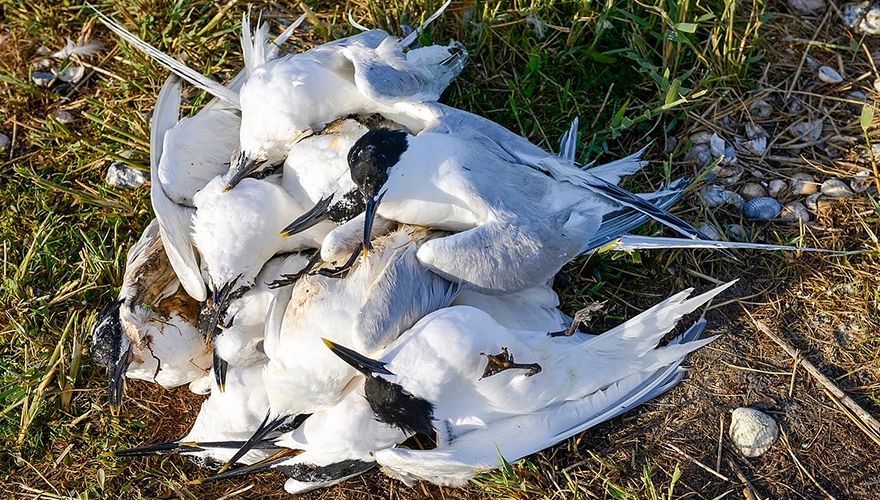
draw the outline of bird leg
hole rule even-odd
[[[320,269],[315,273],[324,276],[335,278],[344,278],[350,269],[355,264],[363,249],[363,244],[361,243],[354,250],[348,260],[339,267],[328,269]]]
[[[488,363],[480,380],[489,377],[506,370],[511,369],[524,369],[529,371],[524,375],[529,377],[541,372],[542,368],[539,364],[535,363],[526,364],[516,363],[513,356],[509,352],[507,347],[502,347],[500,353],[496,355],[481,353],[481,355],[486,355],[488,359]]]
[[[598,312],[605,306],[605,301],[600,302],[594,302],[589,304],[576,312],[571,324],[567,329],[548,333],[549,337],[569,336],[573,335],[580,327],[588,324],[591,322],[593,314]]]

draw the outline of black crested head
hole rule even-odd
[[[364,196],[372,197],[381,189],[388,177],[388,170],[396,164],[408,147],[407,140],[408,134],[402,131],[385,128],[377,128],[367,132],[353,145],[348,154],[348,161],[351,177]]]
[[[107,305],[102,312],[97,323],[94,328],[92,335],[90,350],[92,357],[105,367],[110,367],[116,364],[123,350],[123,335],[120,317],[120,310],[123,300],[116,300]]]
[[[436,435],[433,425],[433,419],[434,405],[428,401],[413,395],[407,391],[401,386],[379,377],[369,376],[366,380],[364,389],[366,397],[378,421],[397,427],[406,433],[419,434],[432,438]]]

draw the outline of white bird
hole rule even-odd
[[[216,380],[219,387],[223,388],[223,374],[229,365],[236,366],[264,363],[268,359],[262,349],[264,332],[268,313],[274,299],[281,291],[270,286],[284,275],[298,273],[308,265],[309,259],[304,255],[295,253],[273,258],[265,264],[255,280],[255,285],[238,298],[231,300],[223,318],[223,323],[213,341],[214,348],[213,365],[218,368],[215,372]]]
[[[419,33],[444,11],[448,2],[426,20],[419,29],[402,39],[398,39],[381,30],[372,30],[322,45],[301,53],[275,57],[268,41],[268,25],[262,24],[252,34],[248,15],[243,17],[241,42],[248,77],[238,94],[194,71],[133,35],[103,14],[98,13],[100,20],[116,33],[184,79],[241,109],[240,153],[226,177],[228,190],[252,173],[282,163],[295,143],[340,117],[347,115],[391,111],[397,102],[435,100],[462,70],[467,60],[467,52],[461,44],[454,42],[445,47],[435,46],[406,50],[417,38]]]
[[[182,439],[114,452],[115,456],[139,456],[159,454],[181,454],[190,458],[203,467],[217,467],[233,456],[241,445],[264,420],[268,403],[261,379],[264,362],[255,364],[231,366],[228,372],[225,390],[221,391],[215,381],[209,396],[203,403],[191,429]],[[250,464],[265,459],[279,448],[266,441],[239,458],[243,463]],[[288,423],[293,426],[301,424],[302,418]]]
[[[211,367],[211,353],[197,327],[198,315],[198,303],[186,294],[171,267],[164,250],[157,221],[153,220],[147,227],[137,243],[129,249],[123,282],[117,299],[105,309],[94,329],[90,348],[92,355],[109,369],[109,385],[108,400],[116,407],[121,401],[125,378],[141,379],[154,382],[168,388],[199,381]]]
[[[366,376],[364,394],[378,420],[409,433],[436,438],[437,448],[425,451],[388,448],[375,452],[377,461],[403,479],[425,479],[440,484],[459,485],[479,472],[501,465],[502,456],[512,461],[550,446],[569,436],[659,394],[677,381],[674,370],[686,355],[715,339],[696,340],[706,323],[701,318],[684,337],[658,348],[657,343],[684,315],[694,311],[733,283],[729,283],[689,300],[691,289],[677,294],[600,336],[549,336],[544,332],[505,329],[481,310],[463,306],[447,308],[428,315],[393,343],[382,358],[373,359],[326,339],[327,347]]]

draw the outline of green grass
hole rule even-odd
[[[172,460],[130,462],[101,455],[107,450],[152,439],[163,422],[167,439],[184,430],[186,422],[156,415],[166,406],[193,409],[193,399],[178,391],[168,393],[133,384],[133,394],[146,402],[129,404],[121,416],[112,416],[103,401],[104,373],[87,355],[89,333],[103,304],[113,298],[122,276],[125,251],[151,218],[147,189],[125,192],[106,187],[102,178],[110,161],[121,160],[145,170],[148,164],[148,113],[166,73],[128,46],[120,45],[75,2],[0,0],[7,37],[0,48],[0,131],[16,136],[15,147],[0,156],[0,238],[3,242],[3,271],[0,293],[0,442],[0,471],[11,471],[4,488],[11,496],[39,492],[80,497],[194,494],[183,482],[197,472]],[[446,101],[497,121],[551,149],[576,115],[581,118],[580,161],[616,159],[654,140],[651,158],[661,158],[667,134],[678,134],[692,124],[692,114],[725,97],[754,88],[765,49],[761,28],[767,19],[764,1],[707,0],[499,1],[456,3],[422,41],[457,38],[467,45],[472,57],[469,67],[447,95]],[[217,2],[180,0],[170,3],[123,0],[95,4],[162,50],[184,56],[193,67],[219,79],[229,78],[241,65],[236,36],[244,4]],[[631,469],[593,454],[583,460],[594,478],[585,492],[584,477],[558,468],[556,459],[543,455],[486,475],[474,483],[471,493],[524,498],[547,497],[674,498],[690,476],[673,463],[638,463]],[[582,259],[565,270],[570,283],[563,297],[567,312],[589,298],[609,298],[620,305],[603,320],[611,323],[633,313],[635,306],[672,290],[662,286],[693,284],[694,276],[669,278],[668,268],[691,269],[722,278],[735,272],[722,258],[701,253],[663,252]],[[39,45],[60,49],[66,36],[75,40],[84,29],[105,40],[109,49],[88,61],[100,68],[77,88],[56,93],[32,84],[28,75]],[[413,24],[440,2],[409,1],[359,2],[348,4],[362,24],[396,30],[401,22]],[[314,28],[302,32],[288,47],[293,51],[355,31],[344,20],[345,8],[330,2],[310,2]],[[630,181],[633,188],[655,188],[670,178],[697,173],[681,159],[687,147],[678,147],[674,157]],[[293,4],[255,2],[272,18],[295,19],[302,10]],[[790,268],[781,258],[762,256],[750,263],[774,267],[782,278]],[[66,126],[52,118],[56,109],[71,109],[77,120]],[[205,95],[190,93],[191,110],[205,102]],[[385,486],[360,486],[360,492],[389,491]],[[772,236],[785,241],[793,236],[784,231]]]

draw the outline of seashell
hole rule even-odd
[[[730,239],[736,241],[747,241],[749,237],[747,229],[743,225],[737,224],[728,224],[726,227],[726,232],[729,238]]]
[[[47,56],[53,52],[50,49],[44,45],[42,45],[36,49],[35,53],[39,56]]]
[[[747,182],[743,187],[740,192],[744,198],[749,199],[760,197],[766,197],[767,193],[766,189],[760,184],[756,182]]]
[[[862,171],[855,175],[853,179],[850,183],[850,186],[855,193],[862,193],[866,191],[875,185],[874,179],[872,173],[868,171]]]
[[[805,206],[812,212],[818,212],[818,204],[819,198],[823,196],[821,192],[816,192],[806,197],[804,201]]]
[[[710,141],[713,134],[709,134],[709,132],[705,131],[701,131],[693,134],[689,137],[690,142],[694,144],[708,144]]]
[[[724,166],[719,166],[714,168],[712,172],[716,177],[713,180],[724,185],[732,185],[736,183],[741,179],[744,170],[741,166],[735,165],[726,165]]]
[[[836,84],[842,82],[843,78],[838,71],[828,66],[820,66],[818,73],[818,77],[822,82],[830,84]]]
[[[64,82],[69,83],[76,83],[81,80],[85,73],[85,68],[81,66],[75,66],[71,65],[66,68],[62,71],[57,73],[58,79]]]
[[[768,194],[772,197],[777,198],[785,195],[787,191],[788,187],[786,181],[779,179],[774,179],[769,182]]]
[[[767,137],[760,137],[747,141],[745,144],[747,148],[757,155],[762,155],[766,152],[767,148]]]
[[[768,134],[764,128],[759,125],[748,123],[746,123],[745,128],[746,134],[749,139],[755,139],[763,137],[765,138],[768,137]]]
[[[854,90],[847,95],[851,99],[861,101],[867,101],[867,95],[863,92],[859,90]],[[874,81],[875,89],[880,81],[880,79]]]
[[[5,150],[8,148],[11,142],[9,137],[6,135],[2,133],[0,133],[0,151]]]
[[[812,175],[804,173],[795,173],[789,181],[789,184],[792,194],[801,196],[813,194],[818,190],[819,186]]]
[[[817,141],[821,136],[824,124],[824,119],[818,119],[816,120],[801,122],[793,126],[792,129],[799,138],[808,138],[813,141]]]
[[[38,86],[47,87],[51,86],[55,79],[55,75],[53,73],[45,71],[34,71],[31,76],[32,81]]]
[[[880,34],[880,6],[866,1],[861,2],[851,2],[845,5],[841,9],[841,18],[846,26],[870,35],[875,35]]]
[[[873,88],[876,90],[874,91],[880,92],[880,78],[876,78],[873,83]]]
[[[697,144],[691,149],[685,157],[686,160],[694,162],[701,167],[708,165],[712,158],[708,144]]]
[[[116,187],[130,189],[135,189],[143,185],[147,180],[144,173],[129,166],[121,162],[117,162],[110,165],[105,176],[105,182],[110,185]]]
[[[714,184],[707,184],[700,189],[700,196],[707,206],[713,208],[721,206],[725,204],[730,204],[739,207],[741,207],[745,201],[739,194]]]
[[[751,115],[760,119],[766,119],[771,115],[773,110],[772,106],[763,99],[759,99],[750,104],[749,108]]]
[[[779,432],[778,426],[773,418],[762,412],[752,408],[736,408],[732,413],[729,429],[729,437],[738,450],[746,457],[758,457],[767,451],[777,439]]]
[[[714,226],[706,222],[704,222],[696,228],[707,237],[713,240],[720,240],[722,239],[720,234]]]
[[[795,201],[786,204],[779,215],[779,220],[786,221],[797,221],[805,223],[810,221],[810,217],[809,212],[802,202]]]
[[[789,0],[789,5],[795,9],[803,13],[809,14],[814,12],[825,8],[826,4],[825,0]]]
[[[68,124],[74,121],[74,116],[69,112],[64,110],[60,110],[56,112],[55,117],[56,120],[63,124]]]
[[[842,181],[838,179],[827,179],[821,186],[821,193],[831,198],[842,199],[853,197],[853,193],[847,185]]]
[[[752,220],[767,221],[775,219],[779,214],[782,209],[782,205],[775,199],[770,197],[758,197],[747,201],[742,208],[743,213],[745,217]]]
[[[725,155],[725,143],[724,139],[717,135],[717,133],[713,133],[710,138],[709,145],[710,143],[710,149],[713,157],[717,158]]]

